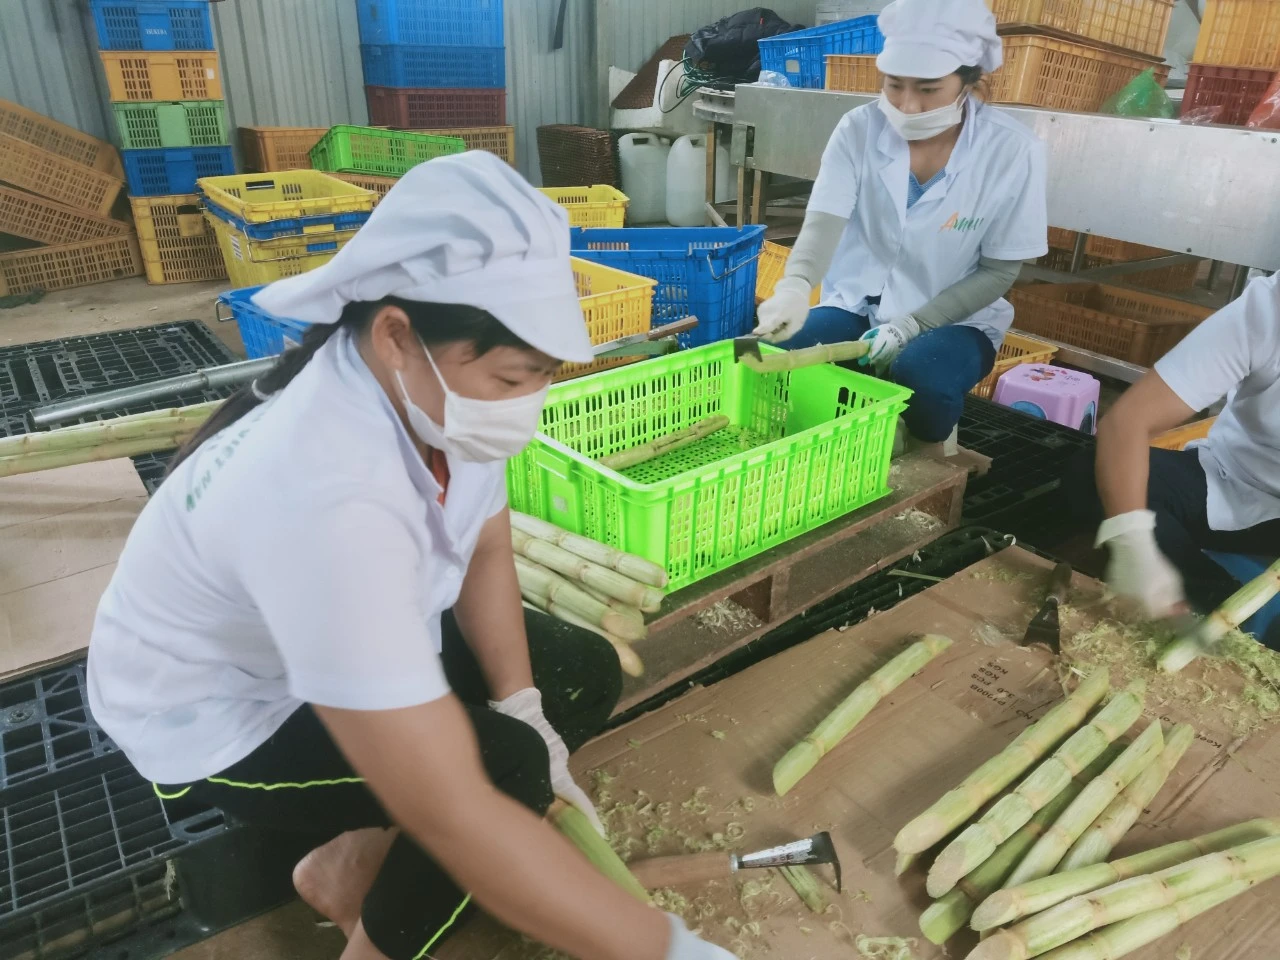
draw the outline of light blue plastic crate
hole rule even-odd
[[[762,71],[771,71],[785,75],[791,87],[799,88],[820,89],[825,88],[826,70],[825,57],[830,54],[863,55],[878,54],[884,47],[884,38],[879,29],[877,16],[867,16],[763,39],[758,42]]]
[[[100,48],[104,50],[132,50],[155,51],[186,50],[210,51],[214,49],[209,0],[90,0]]]
[[[500,47],[504,45],[503,0],[357,0],[360,41],[365,44],[398,44],[432,46],[463,46]]]
[[[505,49],[500,47],[413,46],[396,45],[362,44],[361,49],[365,84],[371,86],[406,88],[505,88]]]
[[[256,306],[250,298],[263,287],[258,286],[225,292],[218,297],[218,303],[230,309],[231,317],[224,317],[220,308],[217,315],[219,320],[235,319],[248,357],[254,359],[274,356],[283,352],[286,348],[299,345],[310,324],[297,320],[277,317]]]

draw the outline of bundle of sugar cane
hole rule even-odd
[[[778,795],[784,795],[854,728],[883,698],[917,673],[953,643],[948,637],[927,635],[889,662],[858,687],[806,737],[779,760],[773,769],[773,781]]]
[[[606,877],[646,905],[652,901],[647,892],[621,859],[585,816],[577,808],[557,799],[548,811],[547,818],[557,830],[579,849],[590,862]]]
[[[1280,560],[1277,560],[1262,574],[1236,592],[1219,608],[1203,620],[1191,635],[1182,637],[1169,644],[1159,655],[1159,668],[1164,672],[1177,673],[1203,653],[1212,649],[1220,640],[1255,614],[1280,593]]]
[[[1267,881],[1280,874],[1280,837],[1271,837],[1198,858],[1158,872],[1133,878],[1067,901],[1023,921],[986,939],[968,956],[968,960],[1028,960],[1070,943],[1094,931],[1186,900],[1239,884],[1249,886]]]
[[[673,451],[693,444],[729,426],[729,417],[717,415],[705,419],[687,428],[665,435],[630,449],[598,458],[600,464],[616,471],[624,470],[657,458]]]

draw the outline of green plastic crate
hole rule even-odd
[[[763,376],[734,361],[733,342],[725,341],[553,386],[534,443],[509,464],[508,485],[511,507],[658,563],[668,570],[672,590],[687,586],[887,495],[889,469],[896,424],[911,390],[830,364]],[[728,416],[730,427],[693,445],[617,474],[595,460],[681,429],[717,414]]]
[[[465,141],[459,138],[347,125],[333,126],[311,150],[310,155],[313,168],[327,172],[341,172],[398,177],[403,175],[414,166],[437,157],[465,152],[467,148]]]
[[[158,148],[225,145],[229,143],[224,100],[203,101],[145,102],[112,103],[123,149],[154,149]]]

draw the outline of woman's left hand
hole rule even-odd
[[[531,687],[519,691],[501,701],[490,701],[489,706],[497,712],[521,721],[534,728],[542,737],[547,745],[550,762],[550,774],[553,791],[556,796],[580,810],[603,837],[607,834],[588,795],[577,785],[568,769],[569,752],[561,737],[546,719],[543,711],[541,691]]]
[[[918,323],[911,315],[886,322],[872,328],[859,339],[871,343],[869,353],[858,361],[861,366],[872,365],[880,374],[885,371],[909,343],[919,335],[921,331]]]

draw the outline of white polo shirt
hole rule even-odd
[[[303,703],[356,710],[396,709],[431,701],[449,692],[440,657],[440,614],[455,603],[483,524],[506,504],[505,464],[454,463],[445,505],[437,503],[441,491],[348,333],[338,332],[286,389],[210,440],[163,483],[138,519],[99,607],[90,645],[88,676],[92,713],[143,775],[158,783],[181,784],[214,775],[256,750]]]
[[[1193,410],[1203,410],[1226,396],[1227,404],[1205,440],[1194,443],[1208,482],[1207,516],[1211,529],[1222,531],[1243,530],[1280,517],[1280,275],[1254,280],[1246,289],[1244,295],[1202,323],[1155,365],[1155,370],[1177,396]]]
[[[1002,260],[1026,260],[1048,253],[1045,147],[1027,127],[971,97],[967,101],[965,124],[942,178],[909,211],[907,207],[910,155],[908,142],[894,130],[874,101],[854,109],[842,119],[828,142],[808,209],[850,219],[823,284],[822,304],[870,316],[874,324],[899,318],[927,304],[944,290],[976,271],[981,256]],[[1013,309],[1003,298],[961,323],[983,330],[998,348],[1013,320]],[[866,301],[881,296],[879,307]]]

